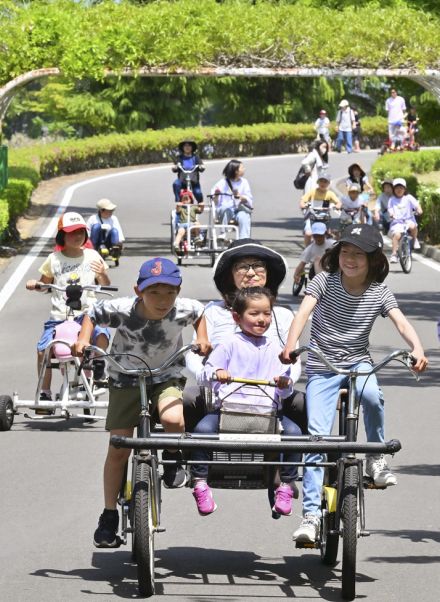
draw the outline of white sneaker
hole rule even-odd
[[[379,455],[370,455],[366,457],[366,474],[372,478],[376,486],[385,487],[395,485],[397,484],[397,480],[394,474],[390,471],[383,454]]]
[[[315,514],[306,514],[303,518],[301,523],[297,530],[293,534],[292,539],[300,543],[314,543],[319,536],[320,528],[320,517]]]
[[[413,242],[413,249],[416,250],[420,250],[421,248],[420,241],[419,243],[418,238],[415,238]]]
[[[394,254],[392,255],[391,255],[390,259],[390,263],[398,263],[398,259],[396,255]]]

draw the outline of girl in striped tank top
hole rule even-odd
[[[383,282],[389,271],[388,261],[383,251],[383,240],[379,230],[367,224],[353,224],[345,229],[340,241],[324,255],[321,261],[324,271],[318,274],[309,282],[304,299],[290,328],[288,339],[281,359],[288,363],[290,351],[294,350],[309,317],[313,313],[310,341],[310,346],[318,348],[329,360],[340,368],[355,367],[368,370],[372,362],[369,352],[369,335],[375,320],[379,315],[390,318],[403,338],[409,346],[415,359],[414,369],[421,372],[426,368],[427,362],[421,342],[414,329],[399,308],[395,297]],[[339,390],[347,378],[333,373],[315,356],[310,353],[306,365],[307,376],[306,399],[308,419],[308,431],[310,435],[330,435],[334,421]],[[305,467],[303,483],[303,521],[293,536],[296,541],[313,543],[319,534],[323,468]],[[384,400],[375,375],[367,377],[359,377],[356,382],[357,394],[361,396],[367,440],[371,442],[384,442]],[[366,472],[377,485],[386,486],[394,485],[398,482],[389,469],[383,456],[366,456]],[[306,461],[317,462],[322,460],[321,454],[309,454]]]

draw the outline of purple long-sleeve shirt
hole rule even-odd
[[[216,398],[216,407],[224,406],[233,409],[263,413],[267,413],[271,408],[280,409],[282,399],[287,397],[293,393],[293,384],[284,389],[267,386],[257,387],[235,383],[228,383],[212,382],[212,375],[219,369],[227,370],[232,377],[261,380],[272,380],[276,377],[281,376],[290,377],[290,366],[282,364],[278,357],[281,347],[264,336],[256,337],[250,336],[240,332],[233,335],[227,340],[217,345],[210,355],[203,370],[198,377],[198,384],[212,387]]]

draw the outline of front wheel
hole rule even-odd
[[[134,522],[133,529],[133,535],[134,539],[133,548],[133,553],[137,563],[138,582],[140,594],[146,597],[150,597],[155,593],[154,574],[154,532],[152,516],[152,482],[151,467],[143,461],[136,466],[135,483],[133,494],[133,501],[134,505],[133,518]]]
[[[346,467],[344,474],[344,480],[342,496],[342,508],[343,536],[342,582],[342,597],[346,600],[352,600],[355,598],[356,582],[356,558],[358,531],[358,500],[359,474],[357,465],[351,465]]]
[[[399,259],[402,269],[404,273],[410,273],[412,266],[412,262],[411,247],[409,237],[404,235],[401,239],[399,245]]]
[[[14,411],[12,397],[3,395],[0,398],[0,431],[6,431],[10,430],[14,420]]]

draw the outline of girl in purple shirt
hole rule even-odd
[[[290,372],[279,360],[280,346],[264,336],[270,325],[274,299],[269,289],[258,287],[252,287],[239,290],[232,307],[233,318],[242,330],[215,347],[207,361],[203,372],[198,379],[200,384],[211,386],[214,391],[217,411],[204,417],[195,427],[194,432],[204,434],[218,432],[220,407],[256,413],[267,413],[276,408],[284,431],[287,435],[300,435],[301,431],[297,424],[285,416],[281,416],[282,399],[289,396],[293,389]],[[200,514],[205,516],[215,511],[216,507],[211,490],[207,484],[208,466],[202,462],[210,459],[206,450],[195,450],[192,454],[192,459],[202,463],[193,465],[191,471],[194,484],[193,494]],[[294,483],[297,478],[297,466],[280,466],[281,485],[275,490],[275,502],[272,509],[274,518],[284,515],[290,515],[292,511],[292,498],[299,494]],[[229,382],[232,377],[251,379],[274,380],[278,386],[274,389],[267,387],[268,395],[252,396],[244,385]],[[285,462],[299,462],[300,454],[285,454]],[[217,380],[211,381],[214,373]]]

